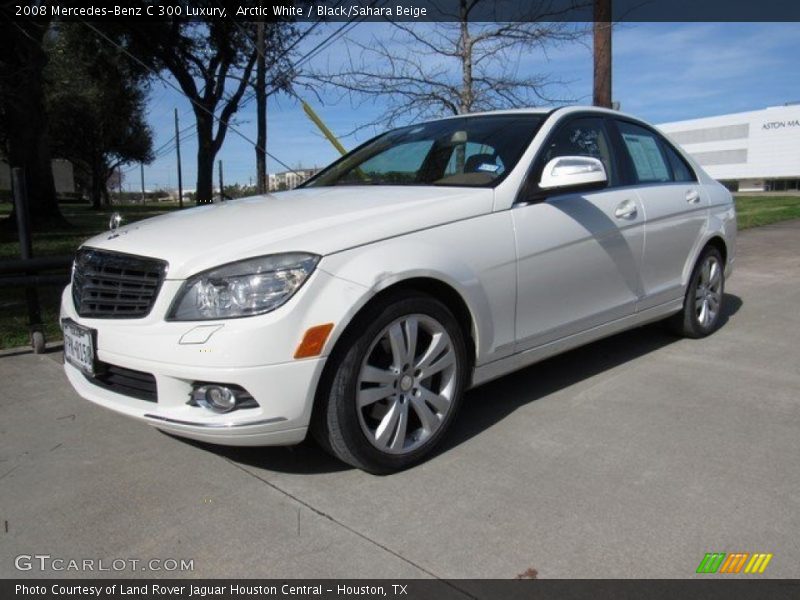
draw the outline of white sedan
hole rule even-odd
[[[593,108],[571,107],[548,111],[530,109],[459,116],[389,131],[353,150],[296,190],[199,207],[116,228],[91,239],[79,249],[61,307],[67,376],[79,395],[178,436],[227,445],[281,445],[301,442],[310,432],[323,447],[347,463],[378,474],[409,467],[431,452],[453,421],[465,390],[569,349],[648,322],[667,319],[677,333],[699,339],[719,327],[725,282],[735,256],[736,216],[731,194],[655,128],[621,113]]]

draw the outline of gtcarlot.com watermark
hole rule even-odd
[[[20,571],[49,571],[60,572],[64,571],[77,572],[121,572],[142,571],[165,572],[189,572],[194,570],[194,559],[160,558],[141,559],[137,558],[69,558],[54,556],[47,554],[20,554],[14,558],[15,568]]]

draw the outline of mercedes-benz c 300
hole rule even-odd
[[[88,240],[77,252],[70,286],[64,290],[61,311],[68,379],[82,397],[178,436],[227,445],[278,445],[300,443],[309,433],[339,459],[371,472],[391,472],[419,462],[444,438],[466,390],[563,351],[648,322],[667,320],[677,333],[700,339],[719,327],[725,281],[735,261],[736,216],[731,194],[658,130],[633,117],[603,109],[573,107],[547,111],[530,109],[458,116],[391,130],[361,145],[294,190],[192,208],[127,225]]]

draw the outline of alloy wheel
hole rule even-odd
[[[452,407],[458,379],[458,362],[452,340],[443,325],[429,315],[411,314],[397,319],[381,331],[372,342],[362,362],[356,388],[356,407],[362,431],[373,446],[384,452],[392,454],[405,454],[413,451],[430,440],[445,421]]]
[[[700,270],[695,296],[695,314],[700,325],[704,328],[710,327],[717,319],[721,303],[722,287],[722,271],[720,263],[716,256],[710,254],[705,260]]]

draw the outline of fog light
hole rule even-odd
[[[236,406],[236,397],[232,390],[226,387],[217,385],[204,385],[194,389],[192,393],[192,400],[198,405],[220,413],[225,413],[233,410]]]

